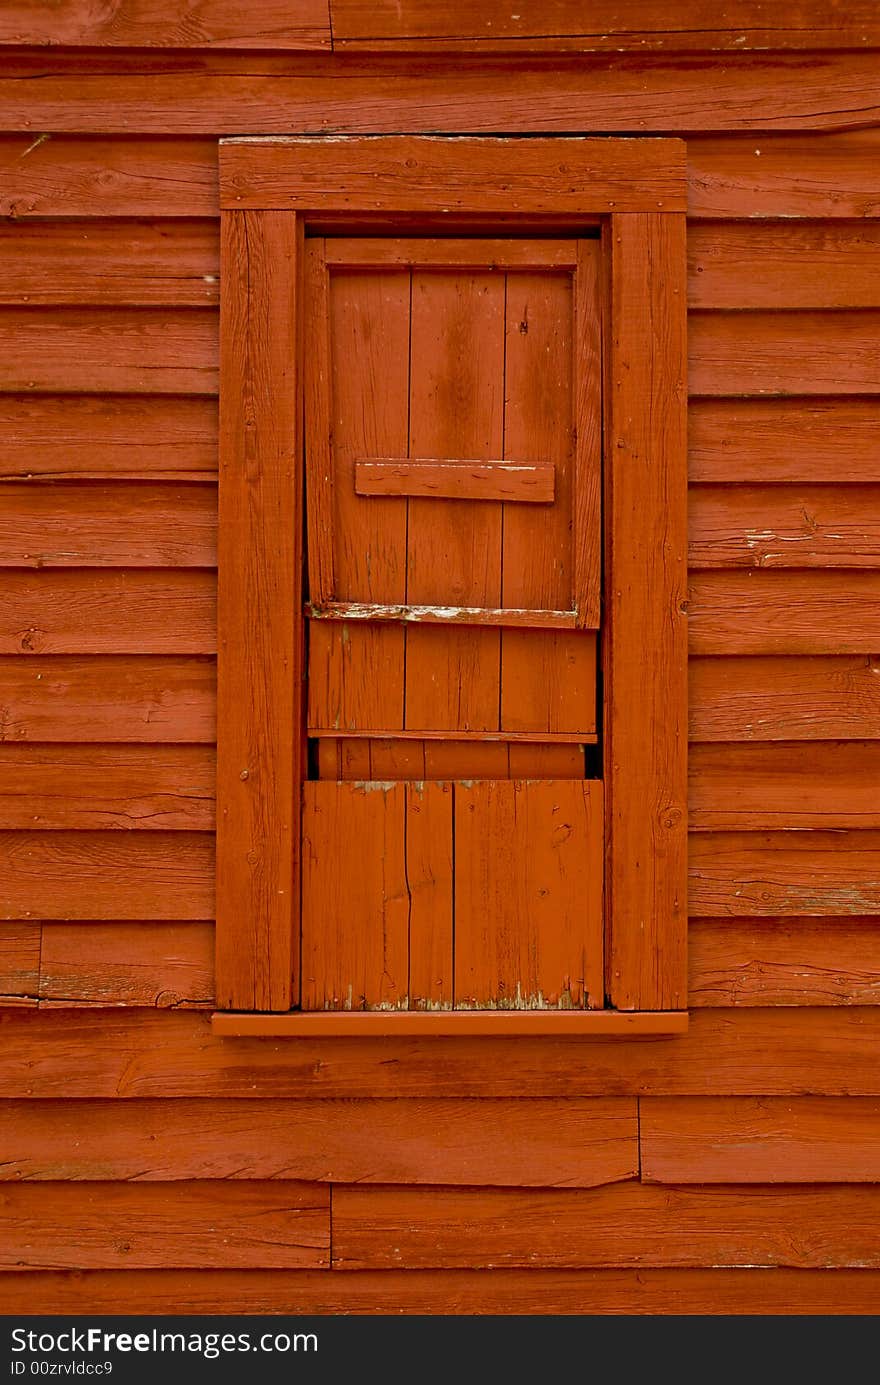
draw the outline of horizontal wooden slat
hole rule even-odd
[[[323,1267],[329,1261],[330,1219],[328,1190],[316,1184],[242,1182],[221,1184],[200,1181],[169,1186],[100,1183],[9,1184],[4,1190],[2,1201],[3,1234],[0,1238],[0,1269],[195,1267]]]
[[[689,909],[692,916],[856,915],[880,913],[880,832],[872,831],[836,831],[692,834],[689,849]]]
[[[6,1313],[21,1317],[50,1313],[222,1314],[237,1313],[388,1314],[390,1304],[400,1314],[431,1315],[637,1314],[874,1315],[880,1289],[880,1271],[836,1269],[639,1269],[589,1270],[446,1270],[368,1271],[329,1275],[323,1271],[232,1270],[202,1271],[163,1270],[22,1272],[0,1278],[0,1303]]]
[[[0,1180],[62,1180],[303,1179],[308,1181],[507,1186],[590,1186],[636,1177],[638,1168],[637,1117],[634,1099],[613,1097],[506,1101],[235,1101],[38,1103],[2,1102],[0,1112],[4,1137]]]
[[[840,130],[876,123],[880,113],[874,53],[758,54],[722,65],[708,55],[679,60],[660,56],[602,55],[569,63],[505,55],[470,62],[450,53],[427,64],[422,56],[381,65],[303,57],[203,54],[196,65],[188,54],[118,56],[98,73],[77,55],[37,53],[10,54],[0,86],[0,125],[7,130],[110,133],[195,134],[253,131],[272,134],[341,132],[531,132],[664,133],[761,131]]]
[[[877,482],[880,478],[880,401],[872,399],[825,398],[711,400],[692,400],[689,407],[689,469],[691,481],[750,483],[785,482]]]
[[[114,479],[141,475],[152,480],[216,480],[217,467],[217,402],[211,398],[79,395],[0,395],[0,477],[19,479],[36,476],[57,480],[79,478]]]
[[[341,128],[380,128],[389,133],[388,139],[365,146],[362,140],[330,140],[298,136],[269,141],[225,140],[220,149],[221,206],[234,207],[269,207],[328,212],[390,212],[492,214],[566,214],[635,211],[649,204],[670,211],[684,211],[685,145],[680,142],[550,140],[541,138],[504,143],[492,138],[418,140],[395,132],[402,128],[428,130],[451,128],[448,115],[439,123],[425,124],[423,111],[402,125],[386,116],[386,107],[413,86],[425,83],[399,75],[392,84],[385,80],[380,106],[363,127],[351,108],[342,115]],[[338,80],[331,80],[326,95],[333,104],[341,89]],[[496,104],[492,130],[505,127]],[[447,75],[452,87],[462,76],[460,69]],[[325,113],[324,128],[335,123],[332,114]],[[0,116],[3,108],[3,88],[0,80]],[[492,77],[485,73],[482,80],[492,87]],[[281,95],[277,79],[272,85],[276,95]],[[477,119],[472,129],[487,128]],[[554,128],[542,119],[541,128]]]
[[[410,496],[473,500],[552,503],[555,491],[555,468],[551,465],[437,461],[418,459],[359,459],[355,466],[355,490],[361,496]]]
[[[0,308],[0,391],[122,392],[216,394],[218,387],[218,327],[216,313],[207,310],[143,308],[139,309],[17,308]]]
[[[747,137],[721,139],[697,135],[688,139],[688,209],[691,216],[708,218],[821,217],[856,218],[880,216],[877,164],[880,134],[877,129],[864,128],[845,132],[784,135],[761,133]]]
[[[214,824],[215,760],[212,748],[196,746],[34,746],[7,742],[0,745],[0,829],[34,829],[212,830]]]
[[[868,1099],[800,1098],[796,1100],[739,1098],[649,1098],[640,1103],[642,1179],[654,1183],[807,1183],[880,1182],[880,1102]]]
[[[880,290],[877,269],[880,258],[880,227],[869,221],[764,222],[759,224],[744,222],[694,222],[688,232],[688,304],[695,309],[771,309],[880,308]]]
[[[212,835],[205,833],[178,833],[126,834],[110,831],[78,832],[7,832],[0,832],[0,917],[10,919],[82,920],[151,919],[169,920],[212,919],[214,899],[214,856]]]
[[[512,628],[575,629],[578,614],[572,610],[556,610],[472,607],[464,606],[398,605],[346,602],[327,602],[320,604],[307,604],[306,613],[313,620],[372,622],[388,622],[427,625],[487,626]]]
[[[153,139],[138,137],[86,139],[29,133],[0,137],[0,215],[15,217],[212,217],[218,214],[218,182],[216,141],[209,138]]]
[[[692,313],[689,318],[689,389],[692,395],[749,395],[880,394],[877,360],[880,353],[880,311],[864,310],[857,312],[802,312]]]
[[[663,1094],[767,1094],[880,1095],[880,1007],[695,1009],[686,1036],[590,1038],[588,1052],[578,1038],[458,1039],[303,1039],[287,1044],[259,1039],[218,1038],[210,1033],[210,1017],[194,1010],[0,1010],[0,1095],[11,1097],[221,1097],[246,1098],[568,1096]]]
[[[0,514],[0,567],[213,567],[216,563],[217,494],[212,487],[174,483],[26,483],[9,482],[3,487]]]
[[[862,657],[716,658],[693,658],[690,662],[690,735],[694,741],[752,741],[834,739],[877,739],[880,735],[880,661],[872,655]]]
[[[880,922],[874,918],[789,918],[694,919],[689,928],[689,1002],[692,1007],[831,1006],[877,1006],[880,1002]]]
[[[636,1182],[589,1190],[560,1192],[339,1187],[333,1194],[333,1265],[343,1269],[410,1267],[619,1266],[629,1265],[700,1266],[880,1267],[876,1220],[880,1212],[880,1188],[872,1186],[799,1188],[678,1186],[672,1190]]]
[[[41,933],[40,925],[23,922],[13,922],[0,925],[0,1005],[37,1004],[39,985],[39,968]]]
[[[851,573],[831,570],[802,572],[762,571],[705,572],[689,577],[689,648],[693,655],[722,654],[834,654],[869,653],[880,648],[880,573],[861,571]]]
[[[403,266],[436,267],[447,271],[452,264],[461,269],[510,271],[540,269],[574,270],[577,266],[578,240],[531,239],[527,240],[445,236],[438,238],[426,236],[403,237],[342,236],[327,237],[322,256],[325,265],[364,268]]]
[[[23,658],[13,656],[0,658],[0,732],[3,740],[55,742],[209,742],[214,740],[216,715],[215,700],[216,677],[214,660],[193,658],[97,656],[82,658],[59,656]]]
[[[693,569],[750,567],[755,568],[876,568],[880,563],[880,486],[702,486],[692,487],[689,496],[689,564]]]
[[[689,825],[691,829],[754,830],[778,828],[880,828],[880,741],[800,742],[764,744],[693,745],[689,755]]]
[[[761,0],[739,0],[720,9],[710,0],[695,0],[677,9],[649,0],[593,0],[588,7],[579,0],[522,0],[514,12],[505,0],[485,0],[478,6],[458,0],[331,0],[334,45],[381,49],[391,47],[447,48],[534,49],[610,52],[632,49],[639,51],[717,50],[851,48],[880,45],[880,25],[870,0],[842,6],[823,0],[785,0],[769,9]]]
[[[9,0],[0,19],[0,44],[182,48],[329,49],[331,40],[327,0],[261,0],[258,8],[238,0],[161,0],[118,0],[110,6],[95,6],[87,0],[65,0],[47,7],[38,0]]]
[[[84,924],[46,923],[42,926],[39,996],[41,1004],[67,1005],[178,1007],[207,1007],[213,999],[214,929],[211,923],[147,922],[115,923],[89,921]]]
[[[546,1010],[482,1009],[421,1012],[394,1011],[380,1006],[371,1010],[326,1012],[310,1004],[307,1011],[275,1014],[215,1012],[212,1018],[212,1031],[223,1037],[302,1039],[345,1038],[463,1037],[467,1038],[561,1036],[588,1038],[612,1035],[635,1036],[681,1034],[688,1032],[687,1011]]]
[[[215,221],[117,222],[86,220],[59,222],[0,223],[0,303],[24,305],[130,305],[211,306],[219,300],[219,242]]]
[[[0,584],[0,654],[111,653],[214,653],[216,649],[216,578],[212,571],[85,570],[43,571],[6,571]],[[81,514],[84,532],[88,534],[88,519]],[[105,534],[114,532],[105,515]]]

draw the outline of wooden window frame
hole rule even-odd
[[[686,346],[685,145],[677,139],[486,138],[389,135],[233,139],[221,141],[221,404],[218,686],[216,1033],[232,1035],[395,1035],[676,1033],[685,1030],[687,925]],[[607,270],[604,338],[604,608],[602,639],[605,695],[604,770],[606,805],[606,1007],[603,1011],[296,1012],[301,784],[304,762],[302,537],[303,521],[302,283],[305,230],[398,235],[413,227],[433,234],[565,232],[601,224]]]

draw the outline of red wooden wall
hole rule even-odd
[[[515,33],[504,6],[485,3],[463,39],[442,5],[271,0],[160,7],[124,0],[107,7],[15,0],[0,18],[0,305],[0,905],[0,1181],[0,1302],[5,1310],[767,1312],[873,1312],[880,1284],[880,465],[880,82],[874,5],[817,0],[776,5],[769,38],[762,0],[725,6],[727,28],[643,1],[606,5],[589,35],[572,0],[526,6]],[[303,128],[685,133],[689,145],[691,584],[691,1029],[687,1038],[598,1040],[229,1041],[211,1037],[218,247],[217,136]]]

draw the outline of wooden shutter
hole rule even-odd
[[[419,1020],[466,1031],[629,1027],[624,1011],[648,1011],[642,1029],[675,1028],[684,997],[683,458],[683,251],[679,149],[668,140],[643,153],[643,186],[632,183],[632,142],[393,139],[227,143],[221,162],[232,292],[226,308],[224,579],[221,592],[220,856],[218,871],[218,998],[228,1009],[289,1011],[275,1020],[217,1019],[222,1032],[416,1032]],[[593,199],[577,212],[574,183]]]

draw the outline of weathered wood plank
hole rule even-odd
[[[236,1098],[602,1096],[613,1094],[880,1095],[877,1047],[880,1042],[880,1007],[695,1009],[686,1036],[591,1038],[587,1063],[582,1038],[508,1039],[299,1039],[294,1043],[264,1038],[219,1038],[211,1035],[210,1018],[197,1012],[140,1010],[0,1011],[0,1095],[11,1097],[231,1097]]]
[[[214,825],[214,752],[208,747],[183,745],[171,746],[32,745],[7,742],[0,745],[0,827],[4,830],[99,830],[114,829],[210,831]]]
[[[855,394],[870,395],[880,393],[876,364],[880,346],[880,310],[867,309],[856,312],[698,312],[690,314],[688,328],[690,394],[698,396]]]
[[[706,399],[692,400],[689,407],[689,469],[691,482],[732,482],[740,484],[776,482],[875,482],[880,480],[880,400],[838,397],[789,399],[782,398],[721,400]]]
[[[58,1006],[144,1006],[160,1008],[206,1008],[213,1000],[213,963],[214,929],[210,923],[146,922],[126,923],[89,921],[84,924],[43,923],[40,965],[40,1003]]]
[[[688,211],[693,217],[722,218],[807,217],[872,218],[880,215],[880,189],[877,176],[878,130],[868,128],[832,134],[784,135],[762,132],[756,137],[716,138],[697,135],[688,139]]]
[[[869,654],[880,647],[880,573],[865,571],[851,572],[815,569],[805,573],[794,571],[742,571],[704,572],[690,575],[688,608],[689,646],[692,655],[847,654]]]
[[[175,1181],[187,1179],[298,1179],[322,1182],[518,1186],[591,1186],[638,1176],[637,1109],[633,1098],[611,1097],[555,1100],[291,1101],[79,1102],[3,1102],[0,1107],[4,1132],[0,1180],[82,1180]]]
[[[880,307],[877,266],[880,249],[880,227],[870,221],[785,221],[771,222],[693,222],[688,232],[688,302],[692,309],[835,309]]]
[[[101,306],[213,306],[219,301],[219,247],[216,223],[208,220],[103,221],[94,220],[30,222],[26,226],[14,220],[0,223],[0,304],[30,306],[88,305]]]
[[[640,1132],[643,1181],[659,1183],[880,1183],[880,1102],[868,1099],[800,1098],[796,1099],[712,1098],[647,1098],[640,1104]]]
[[[213,742],[216,733],[215,672],[213,660],[197,658],[101,656],[81,657],[54,656],[0,657],[0,740],[43,742],[132,742],[136,743]]]
[[[217,526],[216,494],[211,486],[120,481],[110,485],[73,482],[34,483],[9,481],[2,488],[3,505],[0,511],[0,567],[178,567],[212,567],[216,565]]]
[[[110,831],[78,832],[5,832],[0,833],[0,861],[3,870],[0,891],[0,917],[7,919],[89,920],[144,919],[180,920],[213,918],[214,908],[214,854],[212,834],[172,832],[125,834]]]
[[[23,922],[0,924],[0,1005],[36,1005],[39,991],[39,967],[41,932],[40,925]]]
[[[862,915],[880,913],[880,831],[830,831],[750,833],[734,832],[692,834],[689,846],[689,908],[692,916]]]
[[[689,825],[692,830],[754,830],[802,828],[880,828],[880,741],[800,741],[759,744],[692,745],[689,756]]]
[[[217,481],[217,402],[207,397],[73,395],[0,395],[0,477],[15,479],[118,479],[130,476],[158,480]]]
[[[844,657],[817,657],[693,658],[690,662],[690,736],[694,741],[751,741],[837,739],[876,739],[880,733],[880,662],[872,655]]]
[[[725,486],[703,485],[692,487],[689,497],[689,564],[693,570],[717,568],[877,568],[880,563],[880,486],[851,485],[839,486],[749,485]]]
[[[37,0],[9,0],[0,21],[0,43],[7,45],[39,45],[88,47],[223,48],[305,50],[330,48],[331,35],[327,0],[261,0],[258,9],[239,0],[159,0],[114,0],[108,5],[96,7],[87,0],[63,0],[47,8]]]
[[[103,1183],[10,1184],[3,1190],[2,1207],[3,1236],[0,1240],[0,1268],[8,1270],[40,1269],[214,1267],[326,1267],[329,1262],[330,1222],[328,1190],[316,1184],[197,1181],[170,1186]]]
[[[579,1192],[417,1189],[342,1187],[334,1190],[332,1215],[333,1263],[338,1269],[459,1267],[572,1266],[764,1266],[877,1268],[880,1257],[875,1221],[880,1211],[880,1186],[794,1188],[717,1186],[678,1186],[673,1190],[641,1183],[626,1183]]]
[[[384,1314],[391,1303],[400,1314],[624,1314],[874,1315],[880,1286],[880,1271],[836,1269],[640,1269],[574,1270],[444,1270],[370,1271],[328,1275],[325,1271],[231,1270],[141,1270],[25,1272],[0,1277],[0,1303],[6,1313],[22,1317],[37,1313],[245,1313]]]
[[[172,654],[176,653],[211,654],[216,653],[216,579],[212,571],[82,570],[5,571],[0,589],[0,654]]]
[[[825,917],[818,919],[789,917],[767,918],[693,919],[689,932],[690,1005],[697,1007],[826,1006],[874,1006],[880,1003],[880,926],[875,918]]]

